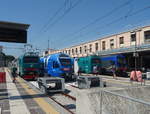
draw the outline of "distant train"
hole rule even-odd
[[[116,74],[119,76],[126,76],[127,66],[127,65],[126,61],[125,56],[124,56],[121,54],[116,54],[118,55],[104,56],[103,57],[94,55],[78,58],[79,72],[86,73],[91,73],[93,74],[94,73],[93,69],[94,71],[94,66],[97,66],[98,68],[98,73],[101,74],[105,74],[112,75],[112,66],[114,65],[116,69]]]
[[[94,70],[94,66],[96,66],[98,69],[99,75],[101,72],[101,62],[100,57],[95,55],[90,55],[92,56],[89,56],[78,58],[79,72],[86,73],[94,73],[93,68]]]
[[[39,77],[41,69],[40,59],[38,55],[38,53],[32,52],[28,52],[18,58],[17,62],[17,66],[18,74],[24,79],[37,79],[35,78]]]
[[[73,65],[72,58],[66,54],[62,53],[55,53],[57,54],[53,54],[46,57],[41,58],[41,63],[43,66],[43,71],[49,75],[50,76],[57,77],[61,77],[67,79],[65,80],[70,79],[74,78],[72,77],[73,75]]]
[[[116,74],[122,76],[126,75],[127,65],[126,61],[125,56],[124,56],[121,54],[116,54],[118,55],[114,55],[108,56],[100,57],[101,62],[102,74],[112,74],[112,65],[114,65],[116,69]]]

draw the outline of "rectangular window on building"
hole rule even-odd
[[[80,55],[82,52],[82,47],[80,47]]]
[[[105,50],[106,49],[105,45],[106,45],[105,41],[102,41],[102,50]]]
[[[72,49],[72,54],[74,54],[74,49]]]
[[[76,54],[78,54],[78,49],[76,47]]]
[[[134,32],[132,33],[131,34],[131,42],[137,41],[136,40],[136,33]]]
[[[98,48],[98,43],[95,43],[95,49],[97,52]]]
[[[68,54],[70,55],[70,50],[68,50]]]
[[[119,38],[120,44],[124,44],[124,37],[121,37]]]
[[[45,51],[45,54],[48,54],[48,51]]]
[[[113,49],[114,47],[114,39],[110,39],[110,48]]]
[[[89,47],[89,51],[92,52],[92,44],[90,44]]]
[[[65,52],[67,55],[67,50]]]
[[[146,31],[144,31],[144,35],[145,41],[150,42],[150,30]]]
[[[86,54],[87,50],[87,46],[84,46],[84,51]]]

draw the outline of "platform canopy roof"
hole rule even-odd
[[[94,54],[102,56],[109,55],[117,54],[124,53],[130,53],[137,52],[148,51],[150,48],[150,44],[143,44],[139,45],[136,46],[134,44],[133,46],[125,47],[113,49],[101,51],[99,51],[95,53]]]
[[[8,42],[23,43],[27,43],[27,29],[28,29],[30,25],[29,24],[25,24],[10,22],[0,21],[0,42]]]

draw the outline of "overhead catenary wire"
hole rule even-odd
[[[98,30],[102,28],[107,27],[120,21],[128,18],[129,17],[133,16],[142,12],[148,9],[150,9],[150,6],[149,6],[142,8],[133,12],[129,14],[124,15],[126,16],[121,16],[121,17],[116,19],[111,22],[106,24],[103,26],[98,27],[92,31],[91,32],[95,32],[95,30]],[[88,34],[89,32],[85,33]]]
[[[77,37],[73,37],[77,34],[80,33],[78,36],[78,37],[81,36],[81,31],[85,30],[86,29],[90,27],[88,26],[91,26],[95,24],[101,20],[105,19],[105,18],[110,16],[117,11],[128,5],[135,0],[129,0],[127,1],[126,1],[120,5],[114,8],[110,11],[102,16],[99,17],[95,19],[91,22],[85,25],[78,30],[70,34],[65,36],[66,37],[60,38],[64,41],[68,40],[72,40],[73,42],[74,38],[78,38]],[[68,39],[69,38],[71,39]]]
[[[56,25],[61,19],[65,17],[65,15],[66,15],[74,8],[83,0],[76,0],[76,1],[72,3],[70,2],[71,3],[67,2],[65,3],[65,7],[64,8],[66,8],[69,3],[69,8],[65,9],[64,9],[64,13],[57,18],[52,22],[52,21],[48,23],[46,29],[45,27],[44,32],[46,32],[52,28],[52,26],[53,28],[55,24]]]
[[[44,32],[46,32],[51,28],[57,23],[68,13],[82,1],[83,0],[77,0],[76,2],[72,3],[70,0],[69,0],[65,2],[63,6],[64,7],[62,7],[54,14],[54,18],[55,17],[59,12],[60,11],[64,8],[65,4],[67,7],[67,4],[70,4],[69,9],[68,7],[63,14],[64,15],[62,15],[56,19],[53,23],[47,22],[49,23],[45,24],[45,27]],[[72,34],[76,34],[76,33],[81,31],[85,29],[91,25],[96,23],[101,20],[107,17],[108,16],[112,15],[113,13],[114,12],[127,5],[129,4],[134,0],[130,1],[132,0],[129,0],[125,2],[112,10],[106,14],[95,19],[95,20],[88,24],[84,26],[78,31],[77,31],[74,33]],[[49,19],[52,20],[53,18]],[[68,2],[70,1],[70,3]]]
[[[25,48],[23,47],[11,47],[3,46],[2,49],[6,49],[7,50],[11,49],[16,50],[25,50]],[[47,49],[34,48],[28,50],[41,51],[46,51]]]
[[[74,35],[86,29],[90,26],[95,24],[101,20],[106,18],[107,17],[111,16],[113,13],[119,10],[128,5],[135,0],[129,0],[127,1],[126,1],[122,4],[116,7],[107,13],[102,16],[101,16],[97,18],[91,22],[83,26],[78,30],[74,32],[69,35],[65,36],[66,37]]]
[[[67,3],[68,3],[68,0],[65,0],[65,1],[61,7],[52,15],[44,25],[40,31],[45,30],[45,28],[47,28],[50,22],[54,20],[59,13],[65,8]]]
[[[129,14],[127,14],[124,16],[122,16],[108,23],[103,25],[104,26],[100,26],[95,29],[91,31],[87,31],[86,33],[82,34],[82,36],[88,35],[94,32],[103,28],[106,28],[113,24],[117,23],[122,20],[127,19],[129,17],[133,16],[142,12],[148,9],[150,9],[150,6],[148,6],[143,8],[142,8],[133,12]],[[73,41],[75,42],[79,37],[80,39],[81,34],[75,37],[70,38],[72,39],[66,39],[69,40]],[[75,39],[76,40],[74,40],[74,39]]]
[[[3,49],[20,49],[21,50],[25,48],[19,47],[5,47],[4,45]]]

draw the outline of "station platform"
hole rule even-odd
[[[0,114],[59,114],[64,111],[62,109],[52,102],[50,100],[47,95],[45,95],[41,92],[37,90],[33,86],[33,89],[28,83],[28,82],[18,77],[17,76],[16,83],[13,83],[12,80],[11,75],[8,69],[6,68],[5,67],[6,77],[6,83],[0,83]]]

